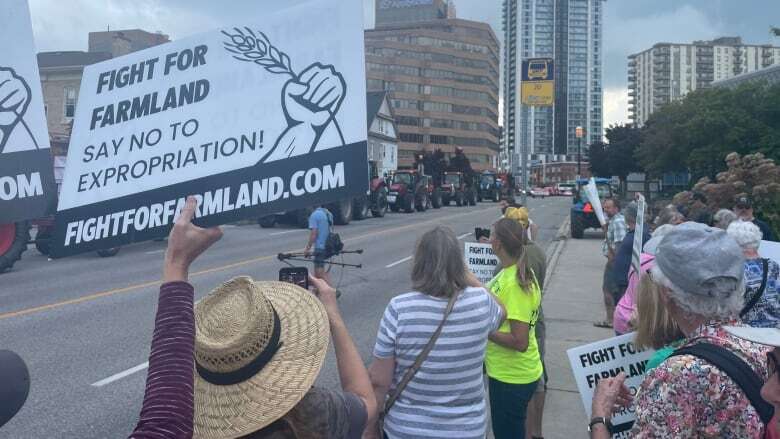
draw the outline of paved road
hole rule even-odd
[[[14,350],[25,358],[31,370],[32,388],[27,404],[16,418],[0,431],[0,438],[34,438],[38,437],[91,438],[123,437],[131,431],[136,421],[143,394],[145,373],[165,242],[149,242],[123,248],[116,258],[102,259],[89,254],[52,262],[30,250],[11,272],[0,275],[0,348]],[[385,219],[370,219],[337,228],[348,248],[364,248],[363,270],[334,270],[332,274],[344,293],[340,302],[347,324],[365,360],[369,359],[381,313],[392,296],[409,290],[409,258],[415,241],[423,231],[437,224],[448,224],[463,240],[470,239],[475,226],[488,227],[500,214],[495,204],[482,204],[471,208],[446,208],[413,215],[389,214]],[[223,281],[238,275],[249,275],[257,279],[275,279],[281,265],[274,255],[280,252],[299,250],[305,245],[306,231],[288,228],[262,229],[256,226],[227,226],[223,239],[198,260],[191,276],[198,298]],[[545,246],[553,238],[566,214],[568,199],[548,198],[543,200],[529,200],[533,219],[541,228],[539,241]],[[332,351],[319,378],[320,385],[335,386],[338,382]]]

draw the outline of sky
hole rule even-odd
[[[746,43],[780,45],[780,38],[771,37],[769,31],[771,25],[780,26],[780,0],[605,0],[604,17],[604,74],[604,125],[627,122],[627,55],[647,49],[657,42],[688,42],[725,36],[741,36]],[[245,24],[254,17],[258,20],[271,11],[290,5],[304,2],[306,0],[232,0],[228,3],[208,0],[41,0],[29,0],[37,48],[41,51],[68,50],[87,50],[87,32],[107,29],[140,28],[149,31],[161,31],[176,39],[226,25]],[[455,0],[459,18],[489,22],[498,36],[502,40],[501,18],[502,0]],[[364,0],[365,29],[373,27],[373,0]]]

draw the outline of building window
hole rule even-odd
[[[64,87],[64,117],[68,119],[72,119],[75,115],[76,99],[76,91],[74,87]]]

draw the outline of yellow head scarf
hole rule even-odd
[[[526,229],[529,225],[529,214],[527,208],[523,207],[516,208],[514,207],[509,207],[506,211],[504,217],[510,219],[514,220],[521,224]]]

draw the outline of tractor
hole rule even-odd
[[[572,238],[579,239],[583,238],[585,230],[589,228],[601,228],[601,225],[591,203],[588,199],[586,192],[586,187],[589,181],[586,179],[579,179],[576,183],[576,189],[573,196],[573,205],[570,211],[570,228]],[[610,184],[611,180],[604,178],[595,178],[596,185],[599,197],[602,200],[612,197],[612,189]]]
[[[495,173],[488,171],[484,171],[480,176],[479,190],[478,195],[478,201],[486,200],[490,200],[497,203],[500,200],[501,196],[503,182]]]
[[[388,202],[392,211],[395,212],[403,211],[407,213],[412,213],[416,210],[422,212],[431,207],[440,209],[441,205],[442,195],[434,185],[431,177],[423,174],[415,170],[402,170],[396,172],[393,176],[388,197]]]
[[[474,206],[477,202],[477,191],[474,186],[468,183],[473,179],[461,172],[445,172],[441,188],[443,205],[448,206],[454,201],[457,206]]]

